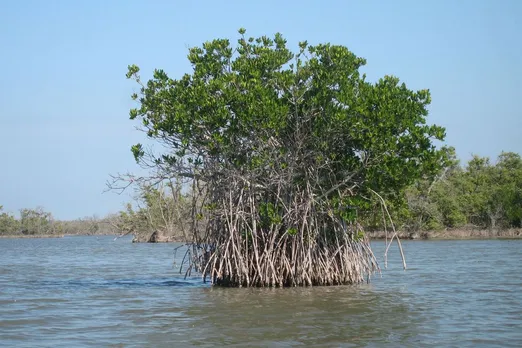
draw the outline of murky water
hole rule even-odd
[[[448,347],[483,346],[522,347],[522,240],[464,241],[420,241],[404,242],[409,269],[404,273],[397,252],[391,253],[388,270],[368,284],[355,286],[282,289],[218,289],[202,284],[199,278],[185,280],[172,265],[174,244],[132,244],[129,239],[114,240],[110,237],[70,237],[59,239],[0,239],[0,347],[131,347],[240,346],[264,347],[311,346],[337,347],[374,346]],[[373,242],[374,250],[382,256],[383,243]]]

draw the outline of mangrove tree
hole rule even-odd
[[[178,78],[171,78],[164,70],[156,70],[148,81],[142,80],[138,66],[129,65],[127,77],[136,81],[140,90],[131,97],[139,103],[130,113],[130,119],[139,121],[147,136],[163,146],[153,151],[140,144],[134,145],[132,151],[138,163],[151,169],[151,177],[139,179],[153,184],[166,180],[178,180],[190,190],[193,199],[189,229],[193,236],[190,269],[197,269],[214,284],[228,286],[300,286],[350,284],[363,281],[379,268],[357,217],[375,202],[392,202],[399,197],[403,189],[418,179],[438,172],[445,154],[432,143],[434,139],[443,140],[446,132],[440,126],[426,124],[431,93],[427,90],[412,91],[396,77],[386,76],[372,83],[360,70],[367,62],[341,45],[299,43],[296,53],[291,51],[282,35],[250,37],[241,28],[236,45],[225,39],[217,39],[189,49],[188,57],[193,71]],[[383,206],[383,218],[389,217]]]

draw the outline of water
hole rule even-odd
[[[172,265],[174,244],[132,244],[129,239],[114,240],[110,237],[69,237],[58,239],[0,239],[0,347],[148,347],[219,346],[288,347],[295,346],[354,347],[359,346],[464,347],[477,346],[522,347],[522,240],[460,241],[406,241],[404,246],[409,268],[406,272],[402,270],[398,252],[391,253],[387,271],[367,284],[354,286],[282,289],[221,289],[202,284],[199,278],[184,279]],[[383,242],[373,242],[377,255],[382,255]]]

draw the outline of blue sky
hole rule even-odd
[[[52,1],[0,0],[0,157],[0,204],[8,211],[16,213],[20,208],[42,206],[61,219],[70,219],[96,214],[100,216],[120,210],[130,194],[103,193],[109,174],[137,170],[129,148],[133,144],[144,140],[128,117],[134,84],[124,78],[128,64],[138,64],[147,78],[154,68],[162,68],[175,78],[191,70],[186,58],[187,48],[218,37],[237,39],[237,29],[244,26],[252,36],[282,33],[295,48],[302,39],[311,43],[328,42],[345,45],[368,62],[364,70],[372,81],[388,73],[397,76],[413,89],[429,88],[432,93],[429,121],[447,127],[447,144],[456,147],[458,156],[465,162],[473,154],[495,158],[502,150],[522,153],[522,116],[519,104],[522,98],[522,1],[439,0],[405,1],[136,1],[128,0]]]

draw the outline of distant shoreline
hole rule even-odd
[[[0,239],[28,239],[49,238],[55,238],[74,237],[79,236],[77,237],[86,236],[117,236],[117,234],[46,234],[24,235],[20,235],[16,234],[18,235],[0,235]]]
[[[402,231],[398,232],[399,238],[405,240],[471,240],[475,239],[482,240],[505,239],[522,239],[522,228],[518,229],[496,230],[493,231],[480,229],[460,229],[440,231],[430,231],[408,232]],[[58,234],[56,235],[0,235],[0,239],[16,239],[39,238],[59,238],[75,236],[120,236],[117,234]],[[365,233],[371,240],[382,240],[386,238],[386,233],[383,231],[369,231]],[[168,243],[181,242],[176,238],[165,238],[158,238],[154,243]],[[134,243],[152,243],[147,241],[134,239]],[[388,231],[388,238],[391,238],[392,232]]]
[[[62,238],[66,235],[0,235],[0,239],[27,239],[46,238]]]
[[[481,240],[504,239],[522,239],[522,229],[491,230],[487,229],[456,229],[452,230],[407,232],[402,231],[398,232],[399,239],[412,240],[471,240],[476,239]],[[370,239],[377,240],[385,239],[387,234],[383,231],[374,231],[370,232],[366,232],[366,234]],[[388,231],[388,238],[391,238],[392,232]]]

